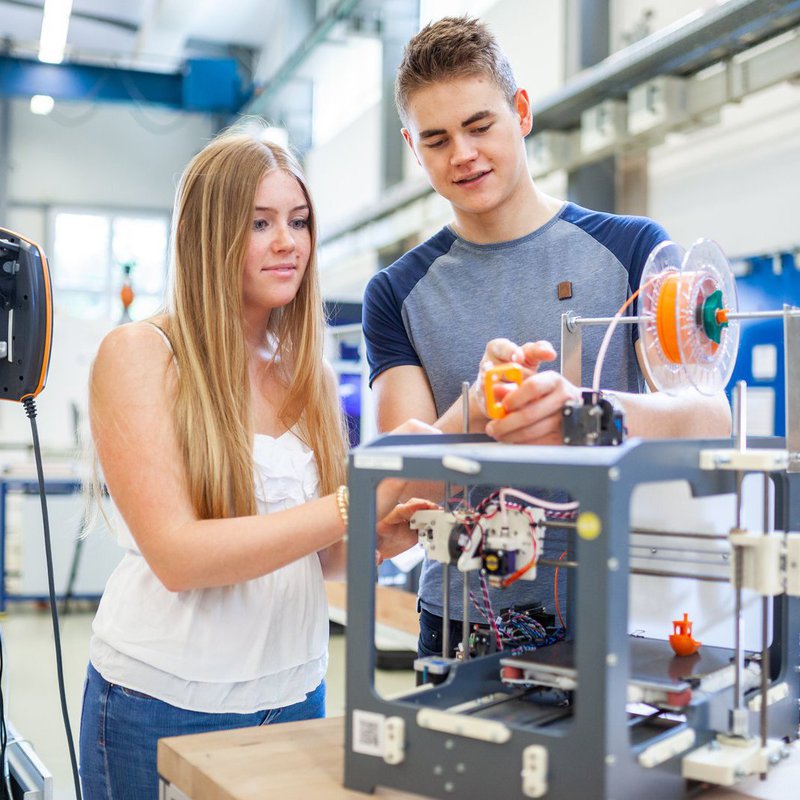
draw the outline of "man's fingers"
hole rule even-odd
[[[525,364],[532,368],[538,367],[539,363],[553,361],[557,358],[557,354],[553,345],[549,341],[541,340],[540,341],[527,343],[522,346],[522,350]]]
[[[516,411],[542,399],[558,390],[561,386],[563,380],[560,374],[551,370],[533,374],[527,378],[517,387],[512,387],[505,395],[503,405],[508,413]],[[565,392],[564,400],[569,396]]]
[[[524,361],[524,351],[520,346],[508,339],[502,338],[498,338],[492,340],[487,344],[484,359],[497,362],[516,362],[520,363]]]
[[[552,445],[563,444],[562,419],[560,412],[539,420],[532,424],[513,429],[505,432],[493,433],[492,430],[500,430],[491,428],[494,423],[487,426],[486,433],[501,442],[507,444]]]
[[[486,428],[486,433],[493,438],[506,442],[512,441],[511,437],[519,431],[523,431],[547,420],[550,427],[561,427],[563,402],[559,396],[554,393],[534,404],[525,406],[501,419],[491,421]],[[513,441],[521,441],[515,435]]]
[[[491,421],[486,428],[487,435],[504,442],[530,442],[528,436],[543,437],[551,437],[557,429],[560,434],[562,408],[565,402],[574,396],[579,390],[555,371],[545,371],[531,376],[520,385],[509,390],[504,389],[503,404],[507,412],[504,418]],[[535,427],[544,423],[545,429]]]

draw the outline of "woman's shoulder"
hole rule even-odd
[[[102,340],[98,349],[98,360],[123,358],[128,360],[140,356],[162,355],[167,358],[171,356],[169,341],[164,331],[164,327],[167,321],[167,317],[158,317],[150,320],[127,323],[116,327],[107,333]]]
[[[150,321],[133,322],[118,326],[106,334],[99,346],[92,370],[94,381],[108,377],[113,380],[126,383],[131,379],[134,383],[147,381],[156,370],[163,375],[162,369],[155,368],[167,368],[172,362],[172,350],[157,319]],[[161,318],[161,322],[165,322],[167,318]]]

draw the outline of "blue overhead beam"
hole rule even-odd
[[[44,63],[34,60],[0,55],[0,97],[29,97],[35,94],[49,95],[58,100],[71,100],[93,102],[119,102],[151,104],[186,111],[212,113],[233,113],[247,100],[240,84],[236,63],[233,59],[189,59],[180,73],[162,73],[67,63],[56,65]]]

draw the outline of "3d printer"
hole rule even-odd
[[[430,796],[589,798],[681,798],[706,784],[730,786],[749,775],[764,775],[789,752],[785,745],[798,737],[800,679],[800,339],[800,308],[766,313],[784,318],[788,438],[746,443],[744,393],[739,395],[737,441],[629,441],[603,448],[602,419],[620,427],[600,406],[599,368],[583,402],[564,410],[568,425],[581,447],[503,446],[475,436],[386,438],[351,454],[345,785],[368,792],[381,785]],[[531,630],[525,642],[512,637],[512,620],[491,613],[480,636],[466,624],[459,658],[420,659],[418,669],[440,677],[398,698],[379,697],[374,689],[374,565],[375,489],[383,479],[399,477],[464,486],[491,485],[498,491],[474,507],[463,500],[415,515],[413,522],[429,557],[464,573],[465,594],[485,581],[536,580],[542,541],[552,526],[568,531],[569,547],[557,566],[569,573],[564,626],[521,618],[514,622]],[[670,242],[652,253],[642,278],[638,317],[618,315],[612,320],[563,320],[562,371],[580,364],[580,325],[608,324],[607,338],[619,324],[639,324],[649,370],[659,389],[673,393],[692,387],[711,394],[728,381],[737,350],[738,320],[751,315],[737,310],[734,280],[722,252],[706,240],[685,254]],[[696,652],[678,656],[666,639],[629,632],[631,575],[717,584],[732,595],[731,646],[704,645]],[[643,531],[632,517],[632,498],[641,488],[668,482],[689,485],[692,498],[735,497],[723,538],[686,526]],[[742,513],[743,480],[752,473],[764,483],[760,526],[747,530]],[[761,598],[761,646],[747,647],[743,629],[743,592]],[[570,501],[555,509],[518,490],[522,486],[566,493]],[[643,559],[642,536],[655,554]],[[665,609],[666,625],[682,609]]]

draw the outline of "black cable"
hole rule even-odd
[[[82,800],[78,768],[66,700],[58,615],[56,601],[50,533],[41,454],[36,417],[35,399],[29,396],[22,401],[26,414],[30,418],[42,511],[50,606],[53,626],[58,683],[62,713],[69,751],[75,789],[76,800]]]

